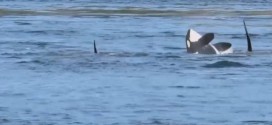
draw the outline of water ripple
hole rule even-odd
[[[251,67],[249,65],[238,62],[228,61],[219,61],[211,64],[207,64],[202,67],[209,68],[221,68],[236,67]]]
[[[31,10],[27,10],[5,9],[0,9],[0,15],[8,16],[9,15],[18,15],[25,16],[29,15],[33,16],[38,15],[57,15],[78,16],[127,16],[125,15],[134,16],[157,16],[161,17],[168,16],[216,16],[223,16],[221,15],[228,16],[268,16],[272,14],[270,10],[238,10],[230,11],[232,10],[214,9],[205,9],[183,10],[174,10],[168,9],[164,10],[160,9],[136,8],[129,8],[125,7],[127,8],[109,9],[66,9],[44,10],[37,11]]]
[[[272,121],[261,121],[255,120],[257,121],[252,120],[250,121],[243,121],[244,124],[249,125],[272,125]]]

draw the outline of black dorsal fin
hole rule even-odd
[[[95,39],[93,44],[94,46],[94,53],[97,54],[98,53],[97,50],[95,41]]]
[[[248,52],[252,52],[252,48],[250,36],[249,36],[246,25],[245,20],[243,20],[245,32],[246,32],[247,42],[248,48]]]

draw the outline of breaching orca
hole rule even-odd
[[[199,33],[192,29],[189,29],[186,36],[186,45],[187,51],[188,53],[203,54],[226,54],[233,53],[233,50],[230,43],[222,42],[214,44],[209,43],[214,39],[214,33],[208,33],[202,36]]]
[[[185,39],[187,51],[188,53],[201,54],[228,54],[233,53],[233,51],[231,43],[223,42],[221,42],[213,44],[209,43],[214,39],[214,33],[208,33],[203,35],[203,36],[199,34],[199,33],[192,29],[189,29],[186,35],[186,41]],[[251,52],[252,50],[252,48],[250,38],[247,31],[246,25],[244,19],[243,21],[246,34],[248,47],[248,51]]]

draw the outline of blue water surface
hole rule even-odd
[[[27,1],[15,0],[1,0],[0,5],[0,72],[0,125],[7,125],[272,125],[272,119],[272,77],[272,22],[272,2],[267,0],[225,0],[219,1],[183,0],[92,0],[31,0]],[[224,55],[206,55],[186,54],[185,35],[189,27],[193,28],[201,33],[214,32],[215,36],[214,42],[231,42],[234,49],[234,54]],[[245,18],[253,45],[253,53],[246,53],[246,40],[242,22]],[[97,42],[98,54],[93,53],[93,40]]]

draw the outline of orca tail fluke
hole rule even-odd
[[[247,48],[248,52],[252,52],[252,48],[250,36],[249,36],[246,25],[245,20],[243,20],[244,27],[246,34],[247,40],[248,50]]]
[[[95,39],[93,44],[94,46],[94,53],[97,54],[98,53],[97,50],[95,41]]]

